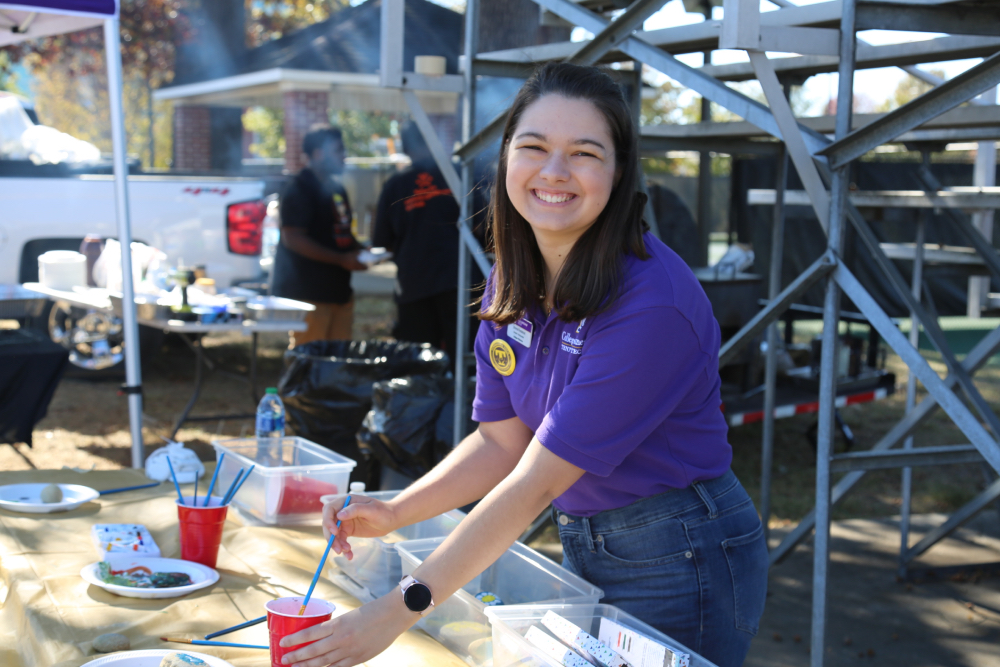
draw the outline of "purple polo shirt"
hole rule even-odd
[[[728,470],[733,456],[721,407],[718,357],[721,333],[703,289],[681,258],[648,232],[644,238],[651,259],[642,261],[631,255],[625,259],[625,278],[618,302],[609,310],[580,322],[565,323],[536,309],[524,318],[532,323],[530,345],[525,345],[523,333],[482,321],[476,340],[477,382],[472,419],[483,423],[519,417],[549,451],[585,470],[585,474],[553,503],[560,511],[579,516],[589,516],[702,480],[717,478]],[[491,362],[490,347],[497,338],[507,342],[514,354],[513,372],[503,376]],[[490,285],[483,304],[489,303]]]

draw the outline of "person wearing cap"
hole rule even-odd
[[[563,549],[563,565],[605,592],[602,601],[626,611],[721,667],[742,665],[764,609],[769,561],[761,521],[751,500],[730,469],[732,454],[721,406],[718,366],[720,331],[707,298],[686,263],[649,233],[642,217],[646,198],[639,192],[638,141],[629,108],[615,80],[597,68],[550,62],[525,83],[512,104],[504,129],[490,215],[496,261],[485,288],[476,343],[477,375],[473,417],[480,425],[438,466],[387,503],[364,497],[331,503],[324,510],[324,528],[335,535],[334,550],[351,555],[351,537],[382,535],[476,500],[482,499],[455,531],[392,592],[352,612],[282,640],[287,646],[316,641],[289,654],[287,663],[305,667],[357,665],[378,654],[421,617],[494,563],[551,502]]]

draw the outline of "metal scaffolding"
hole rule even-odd
[[[903,468],[902,568],[1000,496],[998,480],[915,545],[908,545],[911,466],[983,461],[1000,474],[1000,420],[972,381],[973,375],[1000,347],[1000,330],[991,331],[960,363],[948,345],[923,281],[925,214],[915,229],[913,281],[907,283],[856,206],[866,197],[881,197],[884,204],[943,209],[993,277],[1000,279],[1000,257],[988,236],[993,224],[982,215],[970,220],[956,209],[965,206],[988,212],[1000,203],[984,160],[977,170],[977,187],[958,192],[944,190],[928,169],[927,150],[920,176],[925,192],[848,194],[850,163],[884,143],[907,141],[981,141],[982,152],[995,164],[995,142],[1000,136],[1000,117],[994,96],[978,106],[957,108],[1000,84],[1000,7],[971,0],[836,0],[799,7],[786,0],[769,0],[780,9],[760,13],[760,0],[725,0],[723,19],[651,31],[642,30],[643,23],[669,0],[635,0],[611,19],[607,14],[626,5],[613,0],[533,0],[545,11],[594,34],[591,40],[478,53],[479,0],[466,1],[464,73],[431,77],[404,70],[403,55],[403,0],[382,0],[381,85],[401,89],[442,173],[461,205],[460,227],[458,350],[465,351],[469,335],[468,301],[471,260],[488,276],[491,263],[471,232],[474,157],[499,137],[507,111],[474,132],[477,77],[486,76],[527,77],[538,63],[557,60],[588,64],[628,61],[657,71],[745,120],[741,123],[718,123],[640,128],[644,154],[672,149],[779,155],[776,190],[757,194],[775,205],[768,304],[721,347],[721,368],[767,331],[761,509],[766,526],[770,511],[770,471],[774,432],[777,319],[812,286],[825,282],[821,360],[815,508],[771,553],[772,565],[787,556],[809,533],[815,531],[811,665],[821,667],[824,659],[831,510],[869,469]],[[911,379],[906,415],[869,451],[834,454],[837,347],[841,294],[846,295],[908,367]],[[853,86],[856,69],[896,66],[935,86],[931,91],[892,112],[873,119],[852,117]],[[785,203],[809,203],[827,236],[827,251],[787,286],[780,285]],[[848,224],[873,257],[883,277],[911,311],[912,328],[908,339],[841,260]],[[836,119],[798,119],[793,115],[782,80],[835,70],[840,75]],[[462,91],[462,145],[452,154],[439,142],[414,90]],[[941,407],[968,439],[968,444],[913,448],[914,430]],[[871,46],[858,39],[857,32],[872,29],[949,33],[925,42]],[[456,361],[455,442],[464,437],[469,369],[474,367],[473,355],[459,354]],[[750,62],[726,65],[688,66],[674,55],[723,49],[744,49]],[[981,56],[984,61],[946,82],[914,65]],[[949,370],[943,379],[930,367],[915,347],[919,323]],[[765,92],[766,106],[727,86],[726,81],[757,79]],[[795,168],[805,192],[785,191],[789,164]],[[915,381],[924,384],[929,396],[916,404]],[[798,54],[789,58],[770,59],[768,51]],[[847,473],[834,484],[835,473]]]

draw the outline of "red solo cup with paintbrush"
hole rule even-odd
[[[272,667],[287,667],[281,662],[284,656],[312,642],[290,647],[283,647],[279,644],[283,638],[331,619],[335,606],[331,603],[311,597],[302,615],[299,614],[304,598],[300,596],[275,599],[265,604],[269,634],[271,663]]]
[[[229,505],[222,504],[223,498],[212,495],[207,507],[204,504],[204,497],[198,498],[197,507],[193,505],[193,496],[184,496],[184,504],[177,502],[180,535],[181,559],[199,563],[214,569],[216,565]]]

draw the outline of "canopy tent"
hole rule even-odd
[[[0,46],[51,35],[77,31],[103,24],[112,132],[113,162],[118,239],[123,248],[130,248],[132,239],[129,214],[124,122],[122,103],[122,73],[118,11],[118,0],[22,0],[16,3],[0,2]],[[139,362],[138,332],[134,299],[130,252],[122,252],[123,306],[126,376],[125,392],[128,396],[132,445],[132,466],[138,468],[143,466],[141,371]]]

